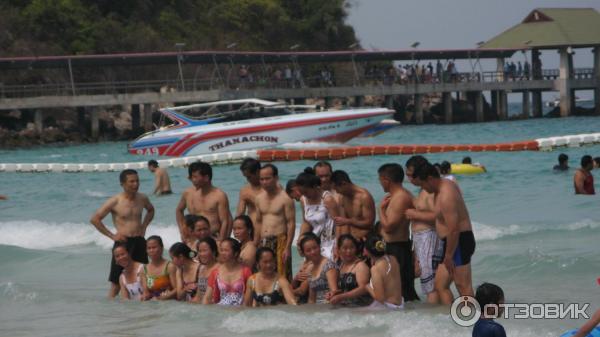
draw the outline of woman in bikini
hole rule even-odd
[[[309,289],[308,303],[313,304],[315,303],[320,304],[328,303],[330,298],[339,292],[337,285],[338,272],[336,264],[331,260],[326,258],[321,254],[320,239],[313,233],[308,232],[304,236],[300,242],[300,246],[304,255],[313,265],[308,281]]]
[[[216,304],[230,306],[239,306],[243,304],[244,295],[247,281],[252,273],[250,269],[239,262],[241,247],[239,242],[232,238],[226,238],[219,244],[219,253],[220,263],[210,274],[208,281],[208,285],[203,302],[205,304]]]
[[[286,278],[279,276],[277,272],[275,254],[271,248],[263,247],[258,249],[256,255],[256,259],[259,271],[253,275],[248,279],[244,298],[244,305],[253,307],[274,305],[288,303],[286,304],[296,305],[296,301],[290,285]]]
[[[209,274],[217,267],[218,247],[216,242],[211,236],[203,239],[199,240],[197,247],[198,247],[198,254],[197,258],[200,264],[198,269],[197,284],[197,291],[192,301],[201,304],[204,298],[207,289]]]
[[[169,251],[173,264],[177,267],[176,276],[176,289],[177,299],[181,301],[191,301],[196,294],[198,286],[197,281],[199,263],[194,260],[196,253],[190,249],[187,245],[181,242],[179,242],[172,245]]]
[[[398,264],[395,257],[385,254],[385,244],[381,236],[376,234],[370,234],[365,244],[364,254],[371,260],[371,278],[367,289],[374,301],[369,307],[375,309],[385,309],[396,310],[403,309],[404,305],[402,294],[401,281]]]
[[[239,241],[241,245],[241,249],[240,258],[241,263],[253,270],[254,270],[255,266],[256,247],[253,241],[254,235],[253,237],[254,232],[253,225],[252,221],[250,217],[246,215],[240,215],[234,219],[233,224],[233,233],[235,238]]]
[[[147,239],[146,248],[150,263],[144,265],[143,270],[140,276],[144,290],[142,300],[148,300],[152,299],[161,300],[166,300],[176,298],[176,273],[177,269],[174,264],[163,258],[163,251],[164,249],[163,242],[160,236],[151,236]]]
[[[362,306],[369,305],[372,301],[367,289],[370,277],[369,267],[358,256],[358,249],[359,243],[351,234],[344,234],[339,237],[337,244],[339,255],[341,260],[340,273],[338,280],[338,287],[342,293],[332,296],[329,303],[347,306]]]
[[[119,243],[121,242],[115,244],[113,251],[113,255],[117,264],[124,268],[119,278],[120,288],[120,294],[122,299],[135,300],[141,300],[143,292],[143,288],[140,279],[140,273],[143,267],[141,263],[137,262],[132,259],[125,243]]]

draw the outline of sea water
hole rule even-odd
[[[107,173],[46,173],[38,174],[0,173],[0,194],[8,195],[10,200],[0,202],[0,336],[170,336],[320,336],[470,336],[471,330],[451,322],[448,308],[410,303],[403,312],[371,312],[310,306],[244,310],[195,305],[173,302],[120,302],[106,299],[111,242],[88,223],[92,213],[110,196],[121,191],[117,172]],[[580,148],[565,148],[554,152],[444,153],[426,156],[433,162],[459,162],[466,154],[489,169],[487,174],[457,177],[473,222],[477,246],[472,262],[474,286],[486,281],[501,285],[508,303],[589,303],[588,315],[598,308],[600,293],[596,280],[600,275],[600,197],[573,195],[573,175],[582,155],[600,156],[600,145]],[[350,144],[410,144],[487,143],[526,140],[542,137],[600,131],[600,118],[564,118],[453,125],[402,126],[374,138],[353,140]],[[124,162],[150,159],[128,155],[125,142],[46,147],[0,152],[0,162]],[[167,247],[179,239],[174,213],[182,190],[190,185],[186,169],[169,169],[175,194],[162,197],[150,196],[157,213],[146,234],[161,234]],[[408,155],[352,158],[333,162],[334,169],[346,169],[355,183],[370,189],[377,203],[383,196],[376,174],[377,167],[388,162],[406,163]],[[500,319],[510,336],[554,336],[582,324],[582,320],[532,320]],[[213,183],[228,193],[232,213],[237,202],[239,189],[245,182],[236,165],[215,167]],[[314,161],[278,162],[282,184]],[[560,151],[569,155],[571,171],[558,173],[551,171]],[[151,193],[154,177],[145,169],[140,172],[141,192]],[[404,185],[415,194],[418,190],[408,182]],[[296,253],[294,267],[301,261]],[[420,286],[417,279],[415,285],[420,294]],[[297,208],[297,224],[301,218]]]

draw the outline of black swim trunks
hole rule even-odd
[[[144,264],[148,264],[148,259],[146,249],[146,241],[144,237],[128,237],[126,243],[127,248],[133,260]],[[114,254],[111,259],[111,263],[109,277],[109,281],[116,284],[119,284],[119,276],[121,275],[123,268],[115,262]],[[113,249],[117,243],[118,242],[114,242]]]
[[[402,289],[402,295],[405,301],[419,300],[419,299],[414,286],[414,270],[412,248],[412,241],[397,242],[386,242],[386,253],[395,257],[399,264],[400,270]]]
[[[471,263],[471,258],[475,250],[476,246],[474,235],[472,231],[466,231],[464,232],[460,232],[459,237],[458,245],[454,253],[453,259],[455,266],[462,266]],[[442,241],[444,245],[442,260],[446,252],[447,243],[447,239],[445,237]]]

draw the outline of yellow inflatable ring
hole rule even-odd
[[[478,174],[485,173],[486,171],[485,167],[483,166],[468,164],[451,164],[451,174]]]

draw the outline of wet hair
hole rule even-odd
[[[156,167],[154,168],[159,167],[159,165],[157,161],[152,159],[153,160],[149,160],[147,164],[149,166]]]
[[[484,283],[477,287],[475,297],[480,306],[482,311],[485,306],[490,304],[494,305],[498,305],[503,298],[504,298],[504,294],[502,289],[498,286],[494,284],[488,283]]]
[[[439,173],[441,174],[441,165],[438,163],[434,163],[433,165],[434,167],[438,172]]]
[[[462,160],[462,164],[472,164],[472,159],[468,156],[464,157]]]
[[[417,178],[421,180],[425,180],[429,177],[437,178],[441,177],[438,171],[431,163],[427,162],[419,166],[414,168],[413,174],[413,178]]]
[[[269,163],[264,165],[261,168],[261,170],[268,168],[271,168],[272,172],[274,177],[278,177],[278,170],[276,166],[272,164]]]
[[[260,260],[265,253],[270,253],[274,256],[272,257],[276,257],[276,255],[274,251],[271,248],[267,247],[259,247],[256,252],[255,259],[257,267]]]
[[[126,169],[122,171],[121,170],[119,177],[120,183],[125,183],[127,179],[127,176],[132,175],[138,175],[137,171],[133,169]]]
[[[597,166],[600,166],[600,157],[594,157],[593,159]]]
[[[250,239],[254,239],[254,227],[252,219],[247,215],[242,214],[242,215],[237,216],[233,221],[240,220],[243,222],[248,232]]]
[[[405,165],[406,168],[413,167],[411,168],[415,169],[425,163],[428,163],[428,160],[424,157],[420,155],[416,155],[411,157],[407,160],[407,161]]]
[[[567,155],[563,153],[559,154],[558,158],[558,162],[561,164],[565,163],[569,159],[568,155]]]
[[[221,245],[226,242],[229,242],[234,254],[234,257],[238,257],[240,255],[241,249],[241,245],[239,241],[233,238],[229,237],[221,241]]]
[[[300,241],[299,246],[300,244],[300,249],[304,254],[304,246],[307,242],[311,241],[315,241],[320,247],[321,242],[320,238],[315,234],[312,232],[309,232],[305,233]]]
[[[304,171],[297,176],[295,180],[297,185],[300,186],[307,188],[315,188],[320,186],[321,184],[320,177],[316,176],[313,169],[309,167],[307,167]]]
[[[173,256],[179,257],[183,257],[187,259],[191,259],[197,256],[197,253],[191,250],[186,244],[181,242],[177,242],[172,245],[169,250],[169,253]]]
[[[147,242],[153,240],[157,242],[161,248],[165,248],[164,247],[163,241],[161,237],[157,235],[153,235],[149,237],[148,236]]]
[[[291,179],[287,181],[285,189],[287,194],[291,197],[292,191],[292,189],[298,185],[295,179]]]
[[[205,162],[199,161],[197,161],[189,165],[188,170],[188,174],[190,178],[194,172],[197,172],[204,176],[208,175],[210,180],[212,180],[212,169],[211,165]]]
[[[126,250],[129,255],[130,253],[130,252],[129,248],[125,242],[116,242],[112,250],[114,256],[114,251],[118,248],[124,248]]]
[[[378,168],[378,174],[384,177],[395,183],[400,184],[403,182],[404,176],[404,171],[401,165],[393,163],[387,163]]]
[[[342,184],[343,183],[352,183],[352,182],[349,177],[349,176],[345,171],[341,170],[337,170],[332,173],[331,180],[334,185],[338,186]]]
[[[198,248],[201,243],[206,243],[210,248],[213,254],[213,256],[218,257],[218,246],[215,240],[211,237],[208,237],[198,240],[197,245]]]
[[[329,162],[325,161],[319,161],[313,166],[313,170],[316,171],[317,168],[320,167],[328,167],[331,173],[332,172],[333,172],[332,166]]]
[[[205,217],[201,215],[198,215],[188,214],[186,215],[185,216],[185,221],[186,225],[190,230],[194,230],[195,228],[196,223],[200,221],[204,221],[205,222],[210,226],[210,224],[209,220]]]
[[[380,257],[384,255],[385,255],[385,249],[386,247],[382,237],[378,234],[372,233],[370,233],[367,237],[365,244],[365,249],[371,254],[376,257]]]
[[[593,160],[591,156],[589,155],[584,155],[581,159],[581,167],[583,168],[589,165],[593,165]]]
[[[340,236],[337,241],[337,245],[338,249],[340,248],[345,241],[351,241],[352,243],[358,251],[360,245],[358,241],[355,237],[350,234],[344,234]]]
[[[243,171],[247,171],[251,174],[255,174],[258,173],[261,168],[261,165],[259,161],[253,158],[247,158],[242,161],[242,162],[240,166],[240,171],[245,172]]]
[[[447,161],[443,161],[440,165],[440,173],[446,175],[446,174],[450,174],[451,170],[451,164]]]

